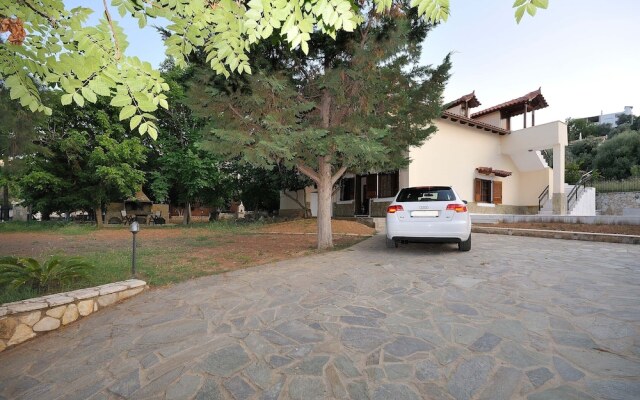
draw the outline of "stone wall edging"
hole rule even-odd
[[[118,282],[90,288],[82,289],[4,304],[0,304],[0,352],[6,349],[48,332],[69,324],[89,315],[103,308],[140,293],[148,288],[146,281],[134,279]]]

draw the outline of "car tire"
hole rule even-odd
[[[471,235],[469,235],[469,238],[465,241],[459,242],[458,245],[459,251],[465,251],[463,252],[470,251],[471,249]]]
[[[386,241],[386,247],[389,248],[397,248],[398,246],[398,242],[392,239],[389,239],[387,236]]]

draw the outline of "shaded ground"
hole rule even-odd
[[[326,399],[417,400],[421,399],[472,400],[525,399],[529,400],[596,399],[638,400],[640,393],[640,246],[475,234],[472,252],[459,252],[455,245],[412,244],[388,250],[381,234],[350,248],[203,278],[150,291],[49,334],[0,353],[0,399],[125,399]]]
[[[474,223],[474,225],[481,226],[508,228],[534,229],[567,231],[580,232],[597,233],[620,234],[631,235],[640,235],[640,225],[626,225],[582,224],[554,223],[495,223],[488,224]]]

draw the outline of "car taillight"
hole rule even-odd
[[[467,208],[465,204],[449,204],[446,209],[448,210],[452,210],[459,213],[460,212],[467,212]]]
[[[398,211],[404,211],[402,205],[392,205],[387,208],[387,213],[394,213]]]

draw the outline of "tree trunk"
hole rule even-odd
[[[186,202],[186,205],[185,210],[183,214],[183,224],[186,225],[191,223],[191,209],[190,202]]]
[[[101,204],[97,204],[95,210],[95,214],[96,224],[97,228],[101,228],[103,227],[102,212],[101,208]]]
[[[317,183],[318,189],[318,204],[317,223],[318,235],[317,239],[318,243],[318,249],[328,249],[333,247],[331,221],[331,207],[332,183],[331,164],[326,157],[319,157],[319,179]]]
[[[9,197],[9,193],[8,184],[3,185],[3,195],[2,210],[2,214],[0,217],[1,220],[8,221],[9,219],[9,210],[10,206]]]

